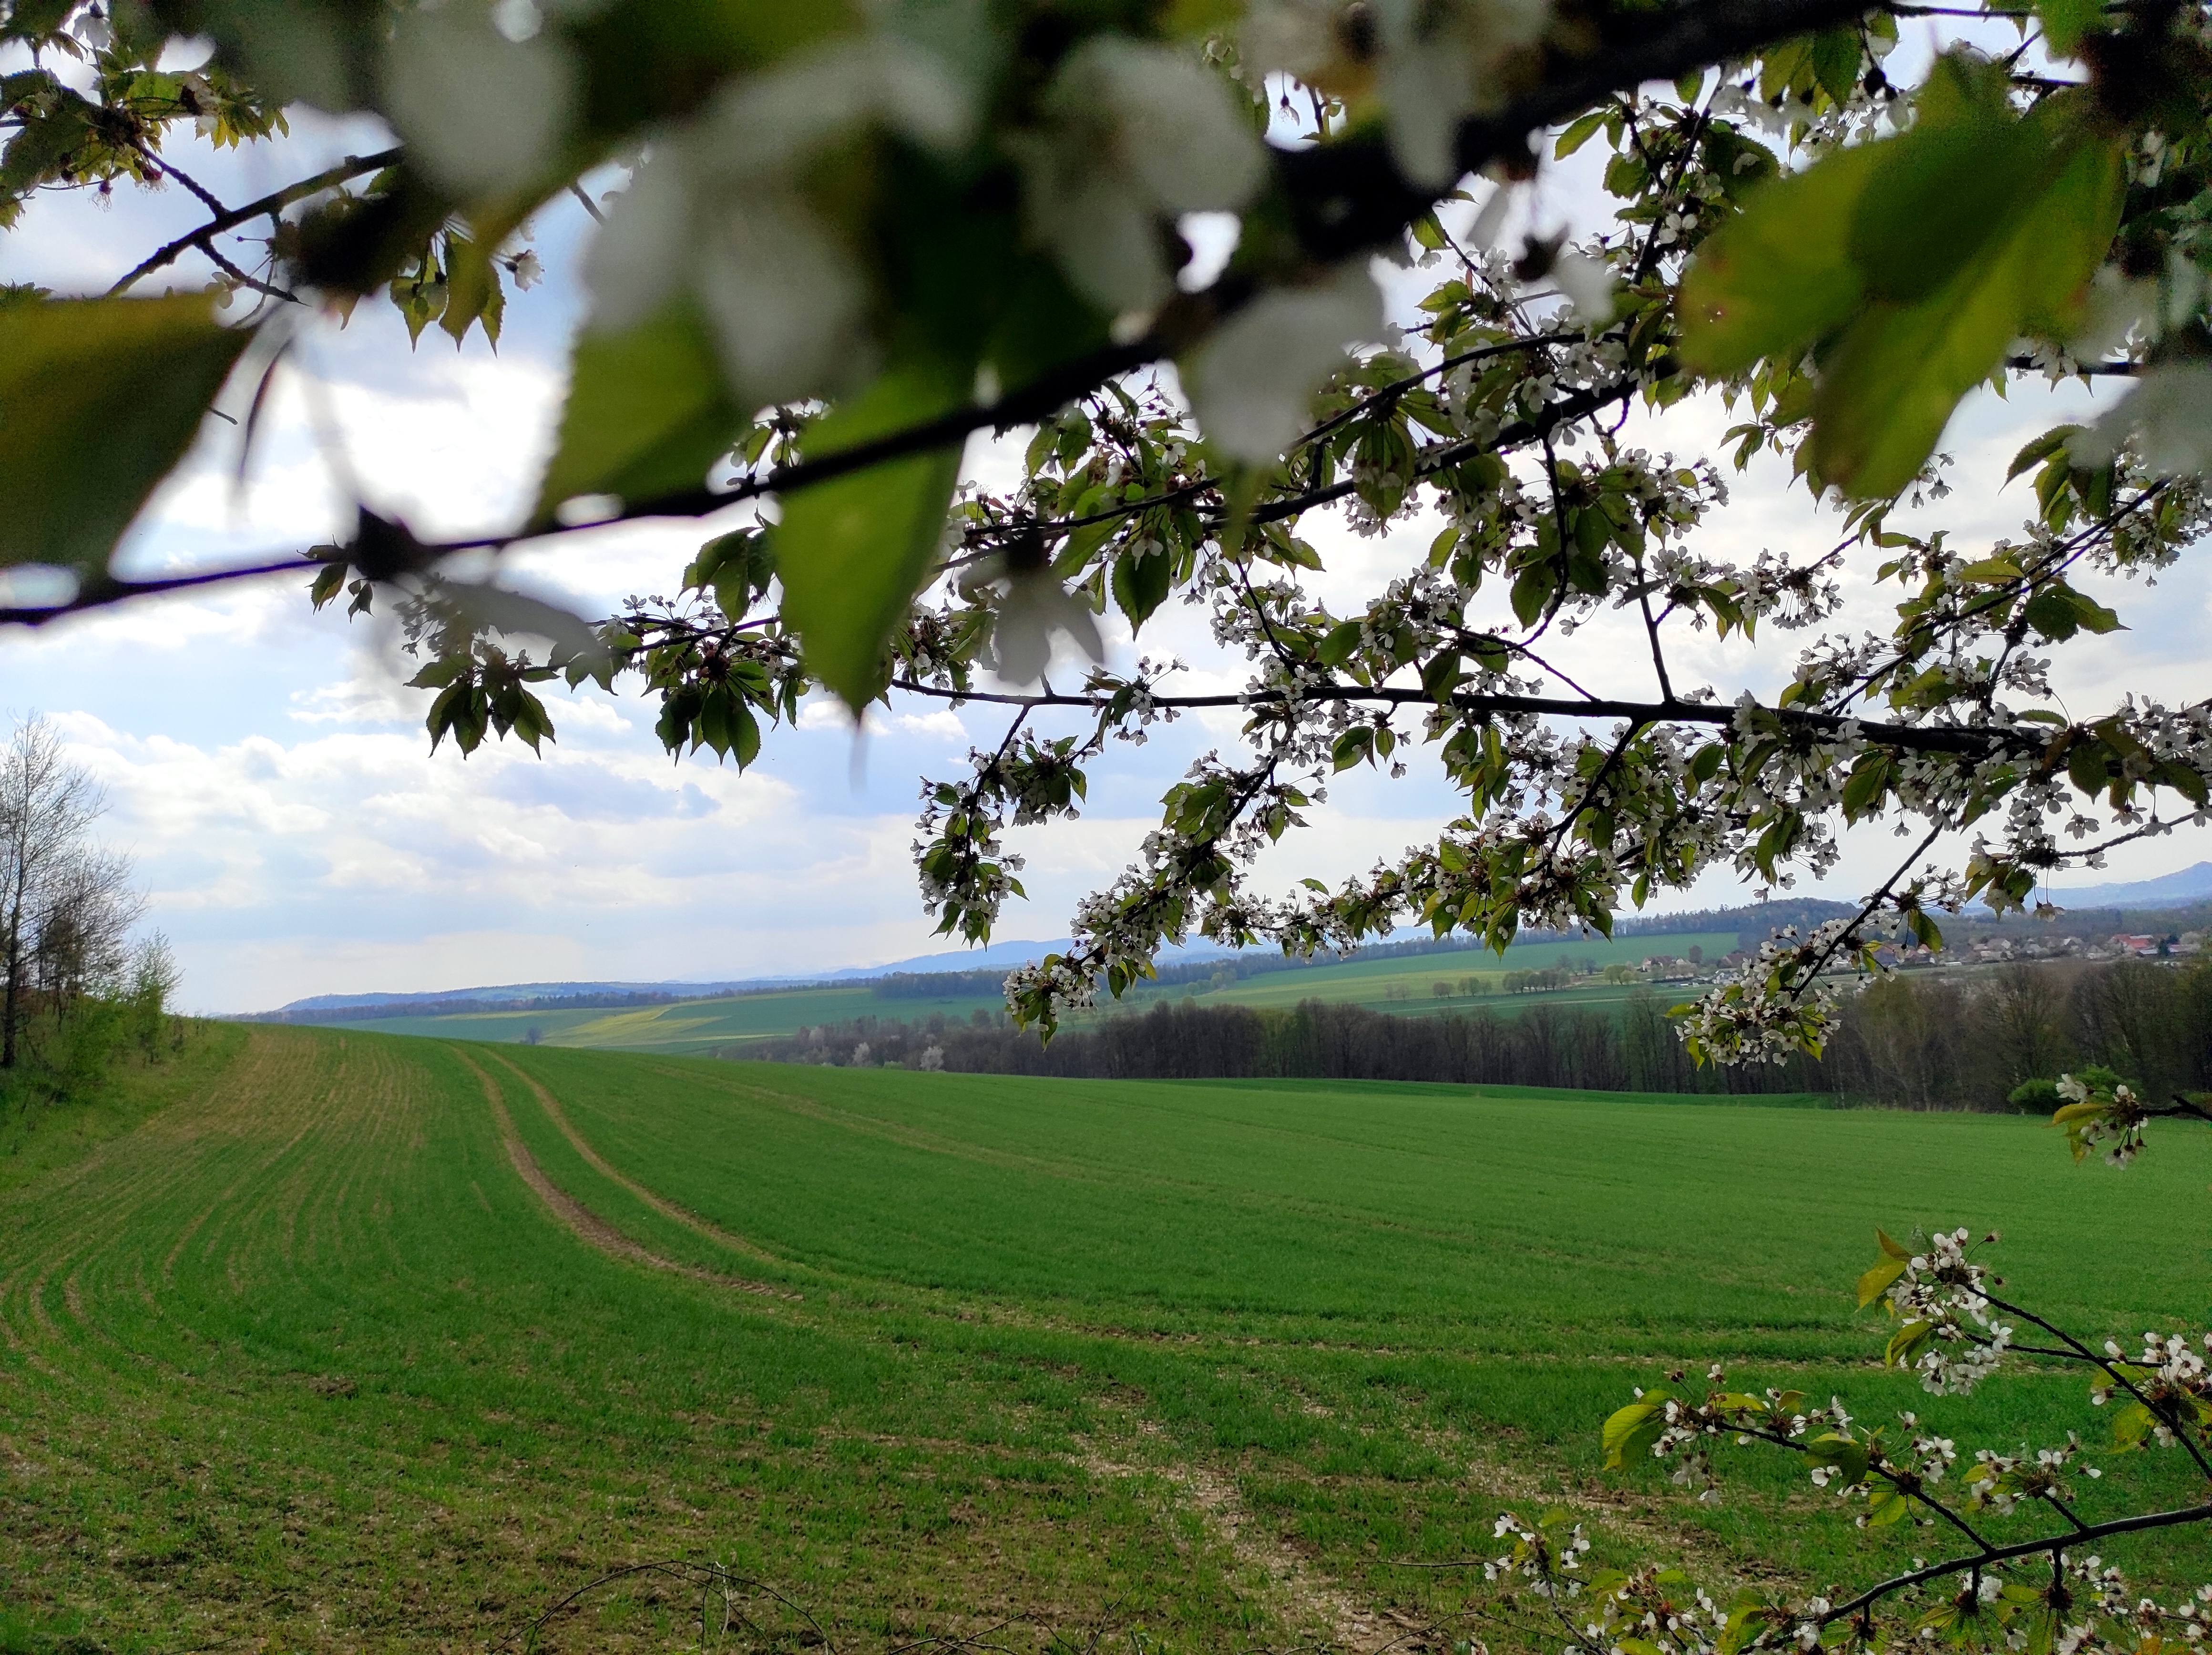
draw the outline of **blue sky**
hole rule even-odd
[[[186,972],[185,1002],[204,1010],[258,1009],[308,994],[571,978],[722,978],[868,964],[939,948],[920,909],[908,850],[921,775],[946,773],[1004,727],[992,716],[921,706],[877,716],[860,739],[835,706],[816,706],[744,776],[709,761],[672,763],[651,735],[654,709],[633,691],[556,701],[559,738],[539,760],[516,748],[432,755],[388,627],[309,612],[303,578],[202,597],[173,597],[0,639],[0,708],[46,712],[109,791],[106,836],[131,852]],[[318,433],[331,428],[370,501],[432,534],[508,524],[545,452],[579,301],[573,273],[588,221],[567,205],[534,227],[549,280],[511,302],[500,350],[430,335],[412,352],[394,311],[368,302],[343,330],[323,326],[278,391],[246,488],[234,488],[233,433],[222,427],[158,499],[123,555],[132,571],[204,564],[303,548],[337,527],[348,494]],[[1234,720],[1191,718],[1100,764],[1081,822],[1018,835],[1032,901],[1009,909],[1006,937],[1060,936],[1075,898],[1109,879],[1156,818],[1158,797],[1200,751],[1234,742]],[[2133,628],[2061,656],[2069,706],[2102,706],[2130,689],[2172,699],[2196,696],[2210,587],[2195,562],[2158,584],[2103,592]],[[198,221],[175,191],[99,208],[85,199],[42,202],[0,246],[0,278],[97,291],[148,247]],[[1345,876],[1433,833],[1458,805],[1418,761],[1401,784],[1360,773],[1340,779],[1311,830],[1270,858],[1264,882]],[[1947,438],[1961,488],[1933,514],[1969,539],[2018,531],[2026,487],[1993,492],[2017,444],[2087,403],[2078,388],[2019,390],[1971,403]],[[510,561],[507,579],[600,613],[632,591],[669,591],[700,534],[636,526],[599,532]],[[1736,555],[1825,546],[1833,530],[1765,463],[1739,482],[1710,543]],[[372,129],[304,126],[292,157],[178,155],[234,200],[380,139]],[[1310,524],[1332,566],[1319,591],[1340,603],[1419,559],[1434,530],[1418,522],[1377,541]],[[1795,642],[1778,634],[1755,652],[1690,637],[1678,645],[1676,675],[1763,689],[1785,676]],[[1602,623],[1576,641],[1592,688],[1647,691],[1641,640]],[[1147,629],[1143,648],[1191,662],[1193,683],[1233,686],[1236,664],[1213,661],[1197,614],[1170,608]],[[1639,440],[1686,457],[1712,451],[1728,415],[1705,398],[1642,424]],[[2103,880],[2163,873],[2209,853],[2187,833],[2117,855]],[[1879,877],[1895,844],[1879,827],[1855,837],[1826,894],[1852,895]],[[1595,203],[1572,168],[1542,185],[1523,213],[1595,228]],[[1889,601],[1854,574],[1853,620],[1879,627]],[[1742,888],[1717,876],[1689,901],[1742,900]],[[1108,628],[1119,661],[1133,656],[1125,630]],[[979,443],[970,468],[1003,464]]]

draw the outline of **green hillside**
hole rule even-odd
[[[939,1013],[963,1020],[980,1009],[994,1016],[1004,1009],[1000,995],[903,999],[881,997],[864,985],[776,991],[631,1009],[526,1011],[381,1018],[341,1025],[375,1032],[506,1042],[526,1041],[534,1029],[544,1044],[568,1047],[695,1053],[752,1040],[791,1034],[802,1028],[871,1015],[915,1021]]]
[[[388,1017],[339,1025],[376,1032],[505,1042],[531,1040],[561,1047],[694,1054],[867,1016],[918,1022],[939,1014],[955,1020],[999,1015],[1004,1006],[999,995],[911,998],[883,997],[864,984],[771,991],[635,1009],[525,1011]],[[1524,997],[1502,995],[1505,973],[1567,966],[1578,971],[1637,962],[1654,955],[1686,956],[1693,947],[1715,961],[1736,947],[1735,935],[1723,932],[1515,946],[1502,957],[1483,951],[1363,960],[1271,973],[1213,986],[1204,983],[1145,985],[1093,1015],[1141,1009],[1162,998],[1200,997],[1210,1003],[1289,1008],[1307,998],[1353,1003],[1406,1015],[1424,1015],[1481,1003],[1508,1015],[1527,1004]],[[1547,1002],[1617,1005],[1629,991],[1622,986],[1594,984],[1548,992]],[[1440,981],[1453,991],[1445,997],[1433,992]]]
[[[1863,1531],[1786,1467],[1732,1458],[1727,1499],[1703,1505],[1650,1466],[1601,1475],[1595,1430],[1637,1383],[1723,1358],[1740,1383],[1845,1391],[1865,1418],[1910,1406],[1961,1442],[2042,1440],[2084,1419],[2080,1382],[2020,1374],[1943,1401],[1867,1364],[1884,1331],[1851,1305],[1876,1224],[1996,1227],[2012,1289],[2101,1338],[2202,1311],[2208,1282],[2196,1243],[2110,1252],[2146,1212],[2195,1211],[2212,1169],[2212,1135],[2168,1131],[2127,1174],[2074,1163],[2035,1122],[1431,1087],[1074,1082],[805,1069],[261,1028],[231,1031],[95,1131],[15,1122],[14,1145],[60,1143],[0,1206],[0,1648],[520,1649],[532,1616],[581,1588],[538,1648],[698,1649],[699,1582],[628,1567],[717,1561],[738,1573],[748,1648],[879,1655],[930,1639],[981,1639],[996,1651],[1111,1646],[1220,1655],[1324,1642],[1370,1655],[1409,1639],[1436,1651],[1466,1635],[1467,1573],[1405,1567],[1486,1555],[1497,1513],[1565,1504],[1595,1526],[1601,1562],[1688,1553],[1702,1567],[1807,1584],[1862,1576],[1930,1543],[1911,1529]],[[2105,1551],[2158,1568],[2155,1537]],[[2123,1495],[2111,1477],[2082,1495],[2092,1518]]]

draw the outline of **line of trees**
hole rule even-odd
[[[2013,965],[1968,974],[1914,973],[1877,980],[1847,1003],[1821,1058],[1799,1055],[1782,1065],[1701,1070],[1689,1059],[1667,1014],[1673,995],[1641,989],[1618,1007],[1532,1003],[1513,1012],[1476,1007],[1415,1018],[1310,1000],[1289,1011],[1180,1001],[1062,1032],[1050,1045],[990,1014],[908,1022],[872,1017],[802,1029],[793,1037],[725,1049],[732,1058],[1090,1078],[1308,1078],[1395,1080],[1708,1094],[1826,1094],[1839,1103],[1921,1109],[2009,1109],[2011,1094],[2026,1082],[2093,1066],[2106,1067],[2152,1097],[2212,1087],[2212,965]]]
[[[726,1056],[791,1062],[938,1068],[956,1071],[1100,1078],[1296,1077],[1424,1081],[1683,1093],[1772,1094],[1825,1090],[1817,1063],[1802,1057],[1775,1068],[1698,1069],[1690,1062],[1665,1014],[1668,1002],[1647,991],[1618,1009],[1537,1003],[1510,1015],[1480,1008],[1408,1019],[1353,1005],[1308,1001],[1290,1010],[1170,1002],[1142,1013],[1064,1030],[1049,1044],[983,1013],[964,1022],[939,1016],[915,1024],[870,1018],[805,1029],[792,1038],[726,1049]]]
[[[170,1007],[179,977],[169,947],[160,933],[132,937],[145,906],[128,856],[98,843],[91,831],[106,808],[104,793],[87,770],[70,761],[56,731],[36,715],[18,722],[0,759],[0,1093],[66,1096],[95,1082],[127,1053],[154,1061],[182,1035]]]
[[[1834,1088],[1842,1095],[1905,1107],[2001,1109],[2024,1083],[2094,1066],[2106,1068],[2154,1100],[2212,1087],[2212,965],[2128,962],[2092,965],[2066,963],[2001,966],[1966,977],[1918,973],[1876,982],[1852,1002],[1825,1055]]]

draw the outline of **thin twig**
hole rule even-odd
[[[400,161],[404,151],[396,148],[364,157],[349,155],[340,164],[238,208],[224,209],[202,227],[161,247],[115,283],[108,291],[110,297],[122,294],[144,276],[169,264],[193,246],[204,247],[208,239],[260,215],[277,216],[286,206],[366,173],[380,172]]]

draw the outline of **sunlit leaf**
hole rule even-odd
[[[67,300],[0,307],[0,562],[55,564],[97,572],[155,488],[190,448],[210,403],[247,342],[247,334],[217,324],[210,295],[189,294],[155,300]]]
[[[960,450],[956,446],[882,464],[792,493],[782,501],[782,516],[772,536],[784,596],[783,617],[799,633],[809,669],[856,711],[884,688],[886,642],[921,584],[937,551],[958,467]],[[933,363],[895,367],[807,432],[805,452],[811,458],[914,425],[952,406],[960,396],[959,377]]]
[[[1680,354],[1686,365],[1710,376],[1741,373],[1765,357],[1802,347],[1849,319],[1863,298],[1863,277],[1847,255],[1847,239],[1857,204],[1878,158],[1880,145],[1839,150],[1803,172],[1768,185],[1753,195],[1743,215],[1706,241],[1684,278],[1680,307],[1684,329]]]
[[[571,380],[555,453],[540,487],[534,520],[547,523],[563,500],[605,494],[633,502],[702,487],[710,467],[729,450],[747,417],[732,401],[704,323],[687,301],[665,307],[634,329],[618,334],[580,333],[572,355]]]

